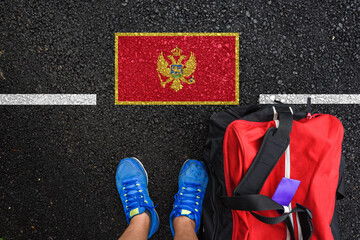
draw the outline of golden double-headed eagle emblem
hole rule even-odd
[[[185,64],[185,68],[182,62],[186,57],[185,55],[181,55],[183,51],[177,47],[171,51],[173,55],[166,56],[172,61],[169,68],[169,63],[165,59],[162,52],[159,54],[157,64],[157,70],[160,80],[161,86],[165,88],[166,84],[172,82],[171,88],[177,92],[178,91],[183,88],[182,83],[192,84],[196,83],[193,75],[190,79],[186,79],[191,76],[194,72],[196,68],[196,60],[195,56],[192,52],[189,58]],[[163,82],[161,75],[168,78]],[[179,57],[176,61],[175,57]]]

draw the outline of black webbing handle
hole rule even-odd
[[[290,139],[289,135],[292,129],[293,117],[289,107],[281,106],[276,106],[276,109],[279,114],[279,118],[280,122],[279,128],[269,128],[265,135],[261,146],[250,167],[240,182],[234,190],[233,193],[234,196],[238,195],[242,195],[253,194],[259,193],[262,187],[272,170],[275,166],[280,158],[283,154],[290,143]]]
[[[244,195],[227,197],[220,196],[218,197],[222,203],[225,207],[233,210],[254,211],[261,211],[272,210],[283,211],[284,207],[267,196],[258,194],[253,194],[251,195]]]
[[[294,213],[298,213],[301,229],[303,236],[303,240],[309,240],[312,235],[313,229],[312,220],[311,222],[312,216],[311,211],[305,207],[297,203],[296,206],[291,212],[284,213],[277,217],[266,217],[254,212],[257,211],[274,210],[282,212],[284,211],[284,207],[270,198],[264,195],[254,194],[251,195],[247,195],[228,197],[224,197],[220,196],[218,197],[222,203],[225,207],[233,210],[237,210],[248,211],[256,218],[260,221],[269,224],[276,224],[284,222],[289,230],[292,240],[295,240],[294,229],[289,218],[290,214]]]
[[[313,232],[312,217],[311,211],[305,207],[299,204],[296,204],[296,206],[291,212],[285,213],[280,216],[276,217],[266,217],[258,214],[251,211],[250,212],[253,216],[262,222],[269,224],[279,224],[277,223],[285,222],[286,225],[289,230],[290,234],[292,240],[296,240],[293,227],[289,217],[292,213],[298,213],[301,229],[302,234],[304,240],[310,240],[311,237]]]

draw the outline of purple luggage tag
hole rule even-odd
[[[272,200],[273,200],[280,204],[284,206],[289,206],[289,205],[295,194],[299,186],[301,181],[288,178],[285,178],[284,176],[280,182],[272,198]]]

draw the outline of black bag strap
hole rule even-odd
[[[313,229],[312,220],[311,222],[312,216],[311,211],[305,207],[299,204],[297,204],[295,208],[291,211],[283,214],[281,216],[275,217],[266,217],[250,211],[251,214],[259,220],[265,223],[270,224],[276,224],[280,223],[284,221],[286,225],[289,230],[290,234],[292,240],[293,240],[297,239],[295,238],[294,229],[289,217],[292,213],[298,213],[301,230],[303,237],[304,240],[310,240],[310,239],[312,235]]]
[[[284,106],[276,106],[275,108],[279,116],[280,123],[279,128],[269,128],[265,135],[261,146],[249,169],[243,178],[234,190],[233,193],[234,196],[239,195],[246,195],[250,194],[259,193],[263,185],[274,167],[287,148],[290,142],[290,138],[289,135],[291,131],[293,122],[293,116],[290,107]]]
[[[293,213],[298,213],[301,229],[303,236],[303,240],[308,240],[312,236],[313,228],[311,220],[312,216],[311,211],[305,207],[299,204],[296,204],[296,207],[289,212],[285,212],[285,208],[281,205],[265,195],[253,194],[251,195],[247,195],[228,197],[218,197],[224,206],[227,208],[235,210],[249,211],[254,217],[263,222],[269,224],[278,224],[284,221],[289,230],[292,240],[295,240],[294,229],[290,220],[289,216]],[[277,217],[266,217],[259,214],[255,213],[255,211],[264,211],[267,210],[277,210],[278,212],[284,212],[284,213]]]
[[[267,196],[258,194],[251,194],[252,195],[229,196],[231,197],[225,196],[220,196],[218,197],[225,207],[233,210],[252,211],[259,211],[274,210],[283,211],[284,207]]]

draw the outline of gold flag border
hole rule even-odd
[[[228,32],[220,33],[159,33],[141,33],[115,33],[115,105],[238,105],[239,103],[239,33],[226,33]],[[118,98],[118,37],[120,36],[233,36],[236,38],[235,43],[235,58],[236,56],[235,63],[235,101],[119,101]]]

